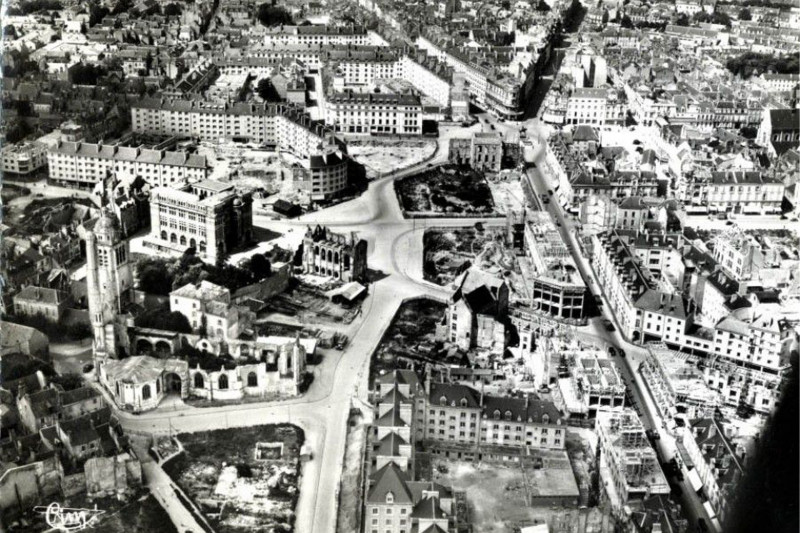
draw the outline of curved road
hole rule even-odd
[[[346,423],[354,396],[366,401],[368,390],[368,361],[403,300],[424,296],[444,301],[450,296],[450,290],[422,281],[422,236],[426,227],[436,226],[455,227],[472,226],[479,220],[488,225],[504,224],[504,219],[453,218],[404,220],[394,190],[394,180],[447,160],[447,149],[437,152],[432,160],[394,173],[371,183],[367,191],[358,198],[294,220],[270,220],[258,215],[254,216],[254,225],[281,233],[307,225],[325,224],[341,232],[355,231],[368,242],[368,262],[370,269],[381,273],[380,279],[371,283],[368,295],[362,307],[363,311],[346,332],[352,340],[343,353],[323,349],[324,362],[315,369],[315,379],[309,391],[302,397],[281,401],[199,408],[179,404],[138,415],[118,411],[123,427],[130,430],[163,434],[178,432],[192,432],[277,423],[291,423],[303,428],[314,455],[312,460],[303,465],[296,525],[298,533],[335,532],[339,488],[346,438]]]

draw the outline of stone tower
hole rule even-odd
[[[123,238],[119,220],[107,206],[103,205],[99,217],[88,222],[78,230],[86,245],[87,263],[87,290],[90,318],[94,336],[94,344],[93,348],[96,372],[109,357],[118,358],[118,342],[117,327],[124,327],[118,318],[119,313],[124,309],[131,299],[133,284],[133,275],[128,242]]]

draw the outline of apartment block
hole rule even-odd
[[[47,157],[50,179],[61,185],[88,189],[92,188],[111,173],[140,176],[152,187],[168,187],[202,180],[206,178],[209,171],[205,156],[179,151],[171,151],[116,145],[67,141],[59,141],[47,152]]]

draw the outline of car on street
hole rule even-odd
[[[609,319],[603,317],[602,321],[603,325],[607,331],[611,332],[615,331],[615,328],[613,324]]]

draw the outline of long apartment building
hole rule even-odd
[[[379,79],[399,78],[406,81],[423,94],[443,107],[449,106],[451,86],[453,82],[452,69],[437,59],[428,55],[424,50],[409,48],[397,53],[384,47],[344,47],[330,50],[325,58],[329,65],[335,68],[335,74],[341,79],[341,83],[346,86],[370,85]]]
[[[223,104],[186,100],[149,99],[140,101],[131,107],[133,131],[168,136],[186,136],[212,141],[223,139],[231,141],[252,142],[273,146],[280,151],[290,153],[301,159],[294,179],[301,188],[309,189],[313,199],[326,199],[340,194],[348,185],[344,143],[334,137],[332,130],[320,122],[312,120],[306,112],[292,105],[276,104]]]
[[[472,60],[466,53],[456,48],[450,47],[445,43],[420,35],[415,43],[418,47],[449,66],[456,72],[464,76],[467,90],[476,104],[489,110],[506,119],[518,119],[523,114],[521,98],[522,86],[520,82],[514,78],[493,68],[481,65]]]
[[[123,146],[115,144],[91,143],[61,140],[50,147],[47,156],[50,179],[61,185],[82,188],[92,188],[110,173],[119,173],[140,176],[153,187],[163,187],[206,179],[209,170],[205,156],[179,151],[172,151]]]
[[[788,365],[786,345],[790,339],[789,332],[781,321],[770,315],[757,309],[745,314],[728,315],[709,328],[695,322],[695,303],[690,304],[684,297],[679,283],[677,288],[655,274],[656,269],[649,269],[630,244],[629,240],[615,230],[590,237],[589,244],[592,265],[609,304],[625,336],[637,343],[660,341],[672,349],[698,355],[715,364],[724,363],[733,368],[739,367],[759,382],[762,377],[779,376]],[[744,393],[743,401],[752,403],[753,399]],[[726,380],[731,372],[725,372]]]
[[[704,175],[696,175],[688,178],[685,196],[683,200],[689,210],[741,214],[780,214],[786,186],[778,177],[770,176],[760,171],[714,171]]]
[[[359,26],[305,25],[307,26],[282,25],[269,28],[255,27],[250,32],[255,39],[260,38],[263,44],[314,45],[328,46],[335,45],[383,45],[388,44],[374,32],[368,31],[365,27]]]
[[[323,109],[323,116],[326,123],[332,126],[337,133],[352,133],[406,135],[422,135],[422,106],[419,96],[407,94],[360,93],[349,91],[330,94],[321,102]]]

